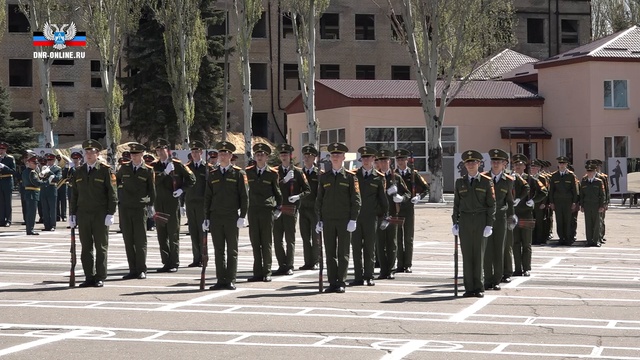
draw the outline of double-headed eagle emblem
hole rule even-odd
[[[67,48],[65,42],[74,38],[75,38],[77,32],[75,23],[71,21],[71,24],[63,24],[60,28],[55,24],[50,24],[46,22],[43,29],[43,34],[46,39],[54,42],[53,48],[59,50]],[[68,25],[68,27],[65,33],[65,29]],[[55,27],[55,31],[51,29]]]

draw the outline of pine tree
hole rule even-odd
[[[17,159],[28,149],[35,148],[38,144],[37,139],[39,134],[34,129],[27,124],[28,120],[19,120],[11,118],[11,103],[9,93],[5,86],[0,83],[0,129],[2,129],[2,140],[10,144],[10,151]]]

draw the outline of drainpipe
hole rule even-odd
[[[551,51],[552,53],[552,40],[551,21],[551,0],[548,0],[548,48],[548,54],[547,58],[552,56]]]
[[[556,54],[560,54],[560,49],[561,35],[560,37],[561,31],[560,17],[559,6],[559,0],[556,0],[556,40],[557,38],[556,45]]]

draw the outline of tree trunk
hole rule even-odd
[[[251,146],[252,130],[251,126],[252,110],[252,99],[250,86],[251,82],[250,65],[248,55],[248,51],[243,51],[243,55],[241,57],[242,75],[243,79],[242,83],[243,103],[244,129],[245,153],[245,161],[251,158],[251,154],[252,150]]]
[[[52,124],[53,117],[51,112],[50,101],[50,62],[53,60],[42,59],[37,61],[38,63],[38,69],[40,80],[40,93],[41,97],[40,104],[40,112],[42,123],[44,139],[44,145],[48,144],[52,147],[55,146],[53,137]]]
[[[316,118],[315,99],[315,44],[316,36],[315,27],[316,21],[315,12],[316,10],[315,1],[311,1],[310,10],[308,16],[308,25],[307,29],[309,42],[307,43],[309,56],[308,61],[308,77],[307,82],[308,92],[306,102],[307,112],[306,110],[309,134],[309,140],[313,142],[318,149],[320,149],[318,125]]]

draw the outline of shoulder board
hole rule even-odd
[[[293,167],[294,169],[302,172],[302,167],[298,167],[294,165]]]
[[[247,167],[246,166],[245,170],[249,170],[250,169],[255,168],[255,165],[252,165]]]
[[[487,171],[479,174],[489,177],[491,180],[490,173],[491,172]],[[504,174],[506,175],[506,171]]]
[[[386,175],[378,170],[375,170],[378,175],[380,176],[384,176]]]
[[[512,181],[516,180],[515,179],[512,175],[504,174],[504,176],[508,179]]]
[[[237,170],[242,170],[242,168],[238,166],[234,165],[231,167]]]
[[[320,174],[324,174],[326,172],[322,169],[320,169],[319,172]]]
[[[273,167],[267,166],[267,169],[273,172],[278,172],[278,167]]]
[[[172,161],[176,163],[181,163],[181,160],[176,158],[172,158]]]
[[[567,170],[566,172],[572,174],[574,174],[574,172],[568,169]]]
[[[584,179],[588,177],[586,173],[585,175],[583,175],[582,179]]]
[[[486,179],[491,181],[492,180],[491,177],[490,177],[484,173],[481,173],[480,176],[485,178]]]
[[[553,175],[559,172],[557,171],[559,170],[557,170],[552,172],[549,174]]]
[[[5,154],[6,157],[14,159],[14,157],[13,156],[9,154]]]
[[[192,161],[188,161],[185,165],[186,166],[188,166],[192,164]]]
[[[352,170],[345,170],[345,172],[353,175],[356,175],[356,172]]]
[[[103,163],[101,165],[107,168],[111,168],[111,166],[109,164]]]
[[[148,164],[145,163],[144,166],[149,169],[153,169],[153,168],[152,164],[154,163]]]

